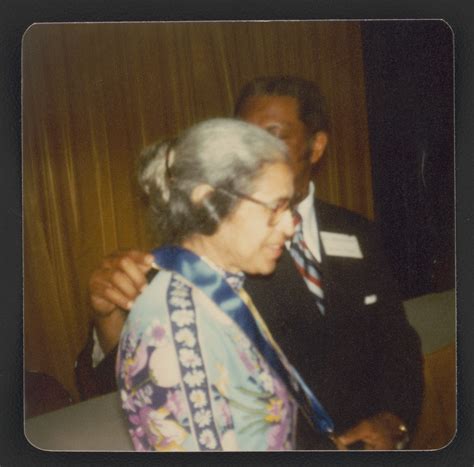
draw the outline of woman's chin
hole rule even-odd
[[[273,260],[269,260],[263,261],[257,265],[244,271],[248,274],[253,275],[268,275],[274,272],[274,271],[276,267],[277,260],[275,259],[271,259]]]

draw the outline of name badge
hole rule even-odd
[[[363,257],[357,237],[353,235],[350,235],[323,231],[320,233],[325,253],[329,256],[347,257],[352,258],[362,259]]]

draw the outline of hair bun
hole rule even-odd
[[[141,187],[145,194],[149,196],[160,192],[164,202],[168,202],[170,194],[169,185],[169,166],[167,166],[167,159],[171,157],[171,165],[174,158],[174,151],[169,149],[171,146],[169,141],[154,143],[148,146],[141,152],[139,161],[138,174],[138,180]]]

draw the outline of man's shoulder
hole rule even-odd
[[[370,229],[373,224],[372,222],[362,215],[343,207],[315,198],[315,206],[317,218],[322,230],[331,229],[335,229],[337,230],[342,229],[357,230],[361,229],[363,230]]]

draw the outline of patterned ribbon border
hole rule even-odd
[[[169,313],[172,332],[180,368],[181,378],[186,394],[186,398],[191,417],[190,423],[200,450],[205,451],[221,451],[222,447],[212,413],[210,392],[202,354],[198,338],[196,315],[190,287],[182,282],[173,274],[167,292],[167,301],[169,305]]]

